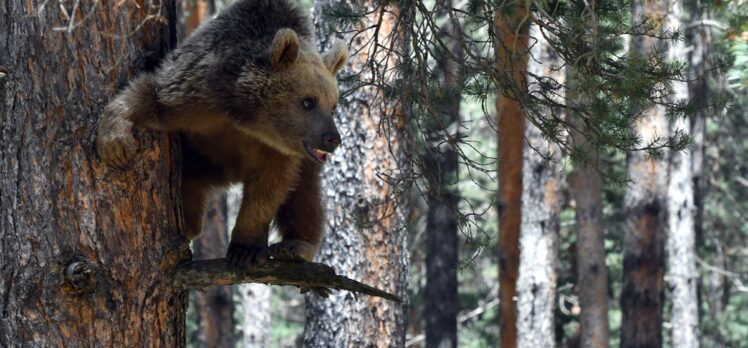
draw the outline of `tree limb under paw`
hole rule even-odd
[[[397,302],[401,302],[400,298],[384,291],[343,276],[337,275],[331,267],[323,264],[311,262],[294,262],[270,260],[265,265],[245,270],[237,268],[231,265],[224,259],[212,259],[192,261],[181,265],[174,274],[174,281],[175,285],[184,289],[199,289],[219,285],[228,285],[244,283],[263,283],[277,285],[290,285],[305,289],[330,289],[345,290],[383,298]]]

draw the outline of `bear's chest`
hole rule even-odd
[[[228,128],[213,134],[194,134],[186,133],[184,139],[193,150],[201,154],[214,165],[220,168],[227,180],[231,182],[241,182],[256,175],[269,172],[279,174],[297,172],[298,160],[283,154],[273,149],[261,142],[239,131]]]

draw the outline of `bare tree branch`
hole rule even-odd
[[[290,285],[299,287],[303,289],[312,289],[319,288],[344,290],[383,298],[397,302],[403,302],[397,296],[351,279],[336,274],[333,268],[323,264],[310,262],[298,262],[268,261],[266,265],[252,269],[242,270],[231,265],[223,259],[193,261],[180,266],[174,274],[174,284],[184,289],[200,289],[217,285],[227,285],[243,283],[263,283],[277,285]]]

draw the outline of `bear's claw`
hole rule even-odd
[[[311,261],[316,250],[310,243],[301,240],[292,239],[288,240],[285,240],[269,247],[267,255],[276,260],[301,262],[307,261]]]
[[[96,145],[98,154],[102,161],[108,165],[121,168],[127,165],[134,156],[137,150],[137,144],[132,132],[132,123],[114,119],[105,116],[98,130]]]
[[[268,258],[268,248],[263,246],[252,246],[236,243],[230,243],[227,253],[226,258],[230,264],[236,267],[246,268],[259,266],[265,264]]]
[[[332,289],[328,288],[320,287],[301,287],[300,290],[301,293],[304,294],[311,291],[314,294],[323,298],[328,298],[332,293]]]

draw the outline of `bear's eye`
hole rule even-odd
[[[315,98],[311,97],[307,97],[302,100],[301,105],[305,110],[312,110],[317,106],[317,102]]]

